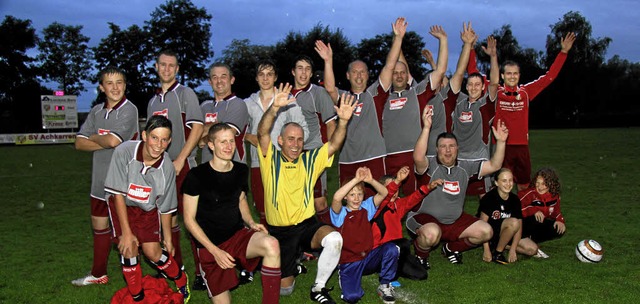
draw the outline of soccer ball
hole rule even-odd
[[[576,256],[581,262],[590,263],[596,263],[600,262],[603,256],[603,250],[601,245],[595,240],[586,239],[579,242],[576,247],[575,252]]]

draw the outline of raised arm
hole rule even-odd
[[[480,176],[487,176],[492,173],[500,169],[503,163],[506,145],[506,141],[508,136],[509,131],[504,122],[505,121],[497,120],[496,126],[492,126],[492,130],[494,135],[496,139],[496,149],[493,155],[490,160],[483,162],[480,173],[479,172]]]
[[[461,39],[463,43],[463,47],[461,52],[459,58],[456,69],[454,73],[449,82],[452,90],[455,93],[460,91],[464,76],[468,63],[471,50],[477,39],[477,36],[473,30],[470,21],[468,24],[463,23],[463,29],[460,35]]]
[[[423,174],[428,168],[429,163],[427,157],[426,157],[428,142],[429,135],[432,122],[433,110],[431,107],[425,107],[422,115],[423,127],[414,147],[413,158],[415,166],[415,172],[419,174]]]
[[[295,98],[289,98],[292,87],[288,82],[286,85],[280,84],[279,88],[278,88],[272,104],[267,110],[262,117],[259,123],[258,128],[258,141],[264,157],[271,142],[270,132],[278,114],[278,110],[282,107],[287,105],[295,100]]]
[[[575,33],[571,32],[570,32],[566,34],[566,36],[561,39],[561,52],[567,54],[572,47],[576,39],[576,37]]]
[[[341,95],[339,107],[334,105],[338,118],[335,129],[328,142],[328,155],[329,157],[333,156],[336,152],[340,150],[344,142],[346,136],[347,128],[348,123],[352,116],[355,107],[357,103],[354,95],[344,93]]]
[[[363,181],[373,187],[377,193],[375,195],[373,199],[374,203],[375,206],[378,207],[386,197],[388,194],[388,190],[385,186],[375,179],[373,177],[371,173],[370,169],[365,167],[364,176],[364,177]]]
[[[447,68],[448,58],[448,40],[447,35],[442,26],[436,25],[431,27],[429,33],[433,36],[439,40],[439,48],[437,62],[437,66],[433,73],[432,71],[430,82],[431,82],[431,87],[434,91],[439,88]]]
[[[332,49],[329,43],[326,44],[320,40],[315,41],[315,50],[324,61],[324,87],[331,97],[334,103],[337,104],[338,98],[338,93],[337,89],[335,85],[335,78],[333,68],[333,54]]]
[[[390,88],[392,81],[393,71],[398,60],[400,55],[401,50],[402,40],[406,32],[407,27],[407,23],[404,17],[399,17],[392,25],[394,35],[392,45],[385,62],[385,65],[382,69],[380,75],[380,83],[385,90]]]
[[[431,66],[431,69],[434,70],[438,67],[437,66],[432,53],[427,49],[423,49],[421,52],[422,55],[430,66]]]
[[[359,167],[356,172],[356,176],[349,181],[338,189],[334,194],[331,206],[332,210],[337,214],[341,212],[342,206],[342,201],[347,195],[351,190],[354,187],[364,179],[363,170],[367,167]]]
[[[487,37],[487,47],[482,47],[484,52],[488,54],[490,57],[491,66],[490,71],[490,81],[488,91],[489,89],[489,96],[490,100],[496,100],[497,96],[497,91],[499,84],[499,78],[500,74],[498,61],[497,54],[497,40],[492,36]]]

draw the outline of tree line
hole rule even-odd
[[[71,95],[84,91],[84,84],[90,82],[97,83],[96,71],[110,65],[120,67],[127,75],[127,97],[137,105],[142,116],[146,105],[158,85],[153,67],[156,54],[163,49],[172,49],[180,55],[179,81],[195,89],[207,79],[207,67],[214,55],[211,46],[211,15],[203,8],[196,7],[190,0],[169,0],[156,8],[142,26],[134,25],[124,29],[113,23],[107,23],[111,32],[94,47],[88,47],[89,38],[82,34],[82,26],[66,25],[54,22],[42,31],[42,36],[38,36],[30,21],[7,15],[0,26],[0,36],[4,42],[0,49],[0,133],[31,132],[40,129],[39,95],[51,94],[52,88],[43,87],[42,83],[58,83],[58,88]],[[521,84],[534,80],[548,69],[560,49],[560,38],[569,31],[575,32],[578,37],[557,80],[538,97],[531,107],[531,127],[577,127],[638,125],[638,120],[632,119],[640,113],[640,104],[631,102],[631,97],[640,94],[640,65],[621,58],[617,55],[605,61],[605,55],[612,38],[593,38],[591,25],[581,13],[570,11],[551,26],[544,51],[521,47],[507,24],[491,33],[498,41],[498,57],[500,61],[513,60],[521,65]],[[255,45],[248,39],[235,39],[223,50],[219,60],[230,65],[235,77],[234,91],[238,96],[245,97],[258,90],[255,78],[255,64],[262,59],[272,59],[279,68],[279,82],[292,82],[291,69],[292,62],[297,55],[304,54],[312,57],[316,71],[321,71],[324,63],[313,49],[315,40],[322,40],[331,44],[334,55],[334,67],[337,87],[348,89],[346,70],[349,62],[359,58],[368,64],[371,82],[375,80],[383,65],[392,40],[392,33],[380,34],[353,44],[340,29],[333,30],[319,23],[307,32],[290,31],[285,38],[273,45]],[[415,79],[422,79],[431,68],[420,53],[425,46],[424,38],[414,31],[409,31],[403,41],[403,52]],[[480,70],[488,74],[489,58],[480,50],[484,40],[476,45]],[[202,90],[197,92],[202,101],[211,97],[211,90]],[[457,39],[457,31],[449,29],[449,40]],[[35,47],[38,52],[33,58],[27,54]],[[319,73],[314,81],[320,81],[322,77]],[[623,106],[612,107],[613,101]],[[94,104],[102,101],[100,94]]]

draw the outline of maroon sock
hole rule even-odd
[[[175,253],[173,257],[179,265],[183,265],[182,252],[181,254],[180,239],[181,229],[179,225],[178,226],[172,227],[171,234],[172,232],[172,244],[174,248]]]
[[[316,215],[319,221],[325,224],[332,225],[332,223],[330,215],[329,208],[328,207],[323,210],[316,211]]]
[[[416,256],[420,257],[421,258],[428,258],[430,253],[430,250],[427,250],[423,249],[418,245],[417,240],[413,240],[415,241],[413,243]]]
[[[469,238],[465,238],[463,239],[459,239],[455,241],[451,242],[448,243],[448,249],[451,251],[456,252],[454,251],[462,252],[477,247],[478,245],[472,243],[467,239]]]
[[[162,255],[159,261],[154,262],[158,268],[160,270],[165,273],[168,278],[175,281],[177,287],[182,287],[187,283],[187,279],[176,260],[172,257],[171,257],[169,253],[163,250]]]
[[[137,256],[133,258],[129,259],[123,258],[122,270],[124,278],[127,284],[127,288],[134,299],[139,298],[142,292],[142,270],[138,262]],[[144,297],[143,293],[141,297]]]
[[[111,234],[112,232],[111,227],[106,229],[93,229],[93,263],[91,273],[94,277],[99,277],[107,274],[107,267],[109,254],[111,250],[112,242]]]
[[[261,268],[262,286],[263,291],[262,302],[264,304],[278,303],[280,290],[281,270],[280,268],[274,268],[268,267],[263,265]]]

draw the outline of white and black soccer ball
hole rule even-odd
[[[576,257],[582,262],[589,263],[597,263],[601,261],[603,256],[603,249],[601,245],[597,241],[589,239],[586,239],[579,242],[576,247],[575,250]]]

